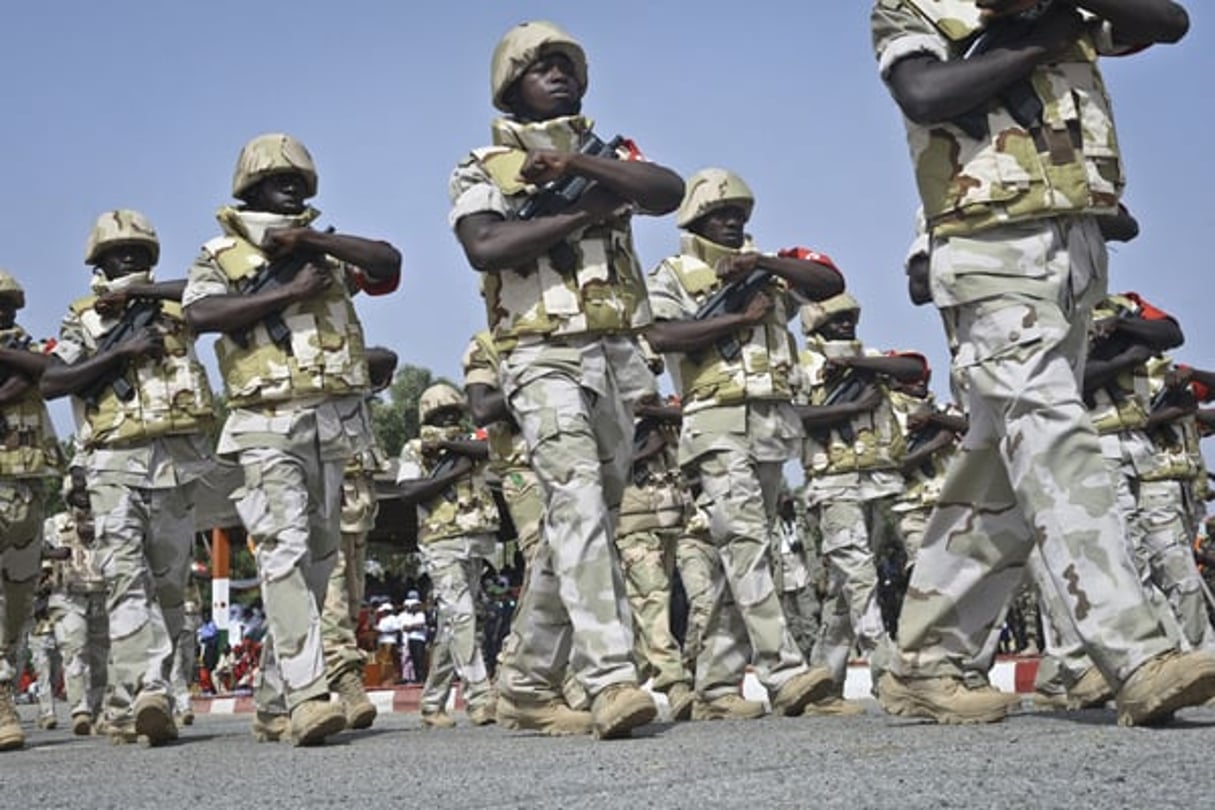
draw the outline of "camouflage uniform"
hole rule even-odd
[[[816,539],[812,536],[818,531],[809,531],[805,524],[814,520],[797,513],[791,522],[778,517],[774,532],[777,545],[772,554],[774,584],[780,596],[782,607],[788,627],[804,657],[809,659],[820,630],[820,614],[822,610],[817,591],[817,583],[823,566],[817,551]]]
[[[532,563],[516,617],[530,632],[512,634],[498,680],[499,692],[527,704],[545,704],[559,697],[568,660],[579,681],[593,698],[611,686],[637,684],[624,584],[614,550],[612,515],[619,505],[630,465],[632,420],[630,404],[653,378],[639,355],[633,334],[651,321],[644,285],[632,244],[630,214],[622,213],[571,238],[567,251],[555,251],[517,268],[485,273],[481,278],[490,331],[501,357],[500,381],[509,409],[523,437],[544,499],[543,541]],[[518,173],[528,151],[541,148],[574,151],[591,120],[574,116],[527,124],[508,117],[493,121],[493,146],[476,150],[454,170],[450,186],[452,227],[468,215],[490,213],[511,221],[537,189],[521,182]],[[575,63],[586,67],[580,48],[566,35],[548,24],[535,23],[512,30],[495,57],[495,89],[505,92],[508,74],[517,77],[538,55],[545,39],[579,57]]]
[[[166,348],[161,359],[145,358],[129,363],[122,376],[137,395],[125,400],[109,385],[90,403],[77,392],[71,399],[87,476],[95,529],[97,560],[107,583],[110,644],[106,722],[115,733],[133,734],[134,703],[142,695],[169,697],[173,647],[184,623],[184,599],[196,522],[194,504],[199,480],[214,464],[208,432],[214,419],[215,406],[205,371],[194,350],[194,339],[178,302],[162,301],[156,324]],[[63,321],[54,355],[69,365],[92,358],[107,335],[121,319],[100,314],[95,307],[99,295],[153,281],[151,272],[133,273],[112,281],[96,270],[92,282],[92,295],[73,301]],[[155,231],[138,212],[120,210],[100,215],[88,242],[86,264],[95,264],[108,245],[135,240],[153,249],[152,264],[158,257]]]
[[[85,716],[90,723],[101,716],[107,678],[107,664],[110,646],[106,600],[106,585],[93,545],[85,543],[77,532],[77,521],[86,514],[75,510],[58,514],[46,520],[44,535],[47,549],[66,548],[72,553],[68,560],[53,562],[52,589],[48,602],[49,617],[54,627],[55,641],[62,658],[66,696],[71,717]]]
[[[1124,182],[1108,102],[1095,62],[1097,53],[1113,49],[1108,27],[1093,24],[1068,55],[1032,74],[1047,124],[1039,131],[1053,157],[1048,161],[1002,105],[986,107],[987,138],[976,139],[951,122],[924,126],[906,123],[929,231],[932,235],[931,292],[959,346],[953,362],[965,372],[970,395],[970,431],[950,468],[917,562],[901,618],[896,670],[906,677],[958,677],[966,661],[975,657],[1023,576],[1025,561],[1036,541],[1051,581],[1109,683],[1121,685],[1147,660],[1171,650],[1122,544],[1126,526],[1117,511],[1096,436],[1079,394],[1089,310],[1105,295],[1107,252],[1093,214],[1114,212]],[[921,52],[947,61],[961,58],[965,40],[979,27],[978,8],[960,0],[879,0],[872,13],[872,34],[883,78],[898,60]],[[1080,133],[1083,143],[1078,149],[1068,139],[1068,132]]]
[[[929,518],[938,501],[949,461],[956,450],[957,441],[951,445],[938,451],[922,463],[918,469],[904,472],[905,486],[896,498],[892,510],[898,517],[898,533],[904,545],[908,567],[913,566],[927,528]],[[922,409],[933,409],[935,405],[931,392],[927,399],[921,399],[895,391],[891,395],[891,402],[904,434],[904,438],[910,453],[917,438],[908,426],[908,417]]]
[[[201,595],[196,582],[191,578],[187,590],[184,605],[184,621],[176,641],[172,668],[170,676],[175,703],[175,711],[179,719],[193,723],[191,691],[197,666],[199,650],[198,639],[198,631],[201,625]]]
[[[39,725],[45,728],[55,728],[56,722],[55,701],[57,684],[64,679],[64,658],[59,649],[56,638],[54,623],[47,614],[35,615],[29,635],[28,644],[32,667],[36,675]]]
[[[493,558],[499,522],[497,507],[485,478],[486,464],[476,464],[471,474],[463,477],[441,494],[418,505],[419,549],[432,582],[432,596],[438,612],[438,627],[431,654],[431,665],[421,699],[422,714],[441,713],[446,706],[455,675],[465,683],[465,700],[471,713],[488,704],[491,698],[490,685],[478,635],[476,605],[480,599],[482,563]],[[420,438],[407,442],[402,450],[397,481],[422,479],[430,475],[439,458],[423,454],[422,445],[425,441],[456,440],[467,435],[459,426],[444,428],[423,424]],[[447,387],[456,402],[463,402],[458,393]]]
[[[244,468],[245,484],[232,497],[243,524],[256,543],[255,555],[269,630],[264,642],[255,699],[261,715],[280,716],[308,702],[329,696],[319,621],[330,574],[339,556],[343,472],[349,459],[367,448],[372,429],[364,397],[370,386],[362,330],[346,286],[357,270],[330,258],[322,269],[332,274],[332,283],[319,295],[286,305],[280,316],[290,329],[290,352],[278,347],[261,321],[249,330],[245,347],[229,335],[221,335],[215,345],[229,410],[217,447],[219,454],[235,459]],[[206,243],[191,267],[183,302],[187,306],[208,296],[238,294],[268,260],[261,247],[265,230],[276,227],[306,227],[320,214],[314,208],[297,217],[223,207],[217,215],[223,235]],[[256,137],[243,149],[234,180],[234,197],[274,171],[297,170],[309,180],[309,193],[315,193],[316,173],[307,150],[290,136],[275,134]]]
[[[675,560],[688,602],[688,614],[683,647],[683,668],[696,679],[698,661],[704,648],[706,628],[715,609],[719,611],[722,621],[738,616],[738,608],[731,592],[727,589],[719,593],[718,587],[724,577],[720,555],[711,539],[709,529],[709,517],[706,510],[694,504],[685,529],[676,543]],[[722,606],[717,607],[718,598]],[[745,628],[739,632],[745,634]]]

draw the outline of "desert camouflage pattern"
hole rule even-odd
[[[302,175],[307,183],[306,197],[316,196],[318,189],[318,176],[314,161],[305,146],[295,138],[285,133],[267,133],[255,137],[242,148],[234,171],[232,185],[232,197],[242,198],[245,193],[264,178],[274,174],[292,172]]]
[[[53,626],[55,644],[62,659],[65,691],[70,715],[86,713],[93,717],[100,717],[103,707],[108,674],[109,640],[109,624],[104,590],[82,591],[59,587],[52,591],[48,601],[49,616]],[[58,520],[62,514],[47,520],[46,536],[64,531]]]
[[[475,462],[470,473],[460,478],[444,492],[427,501],[418,504],[418,544],[422,546],[441,540],[471,535],[496,534],[499,527],[498,509],[486,477],[488,469],[488,462]],[[398,471],[397,482],[427,478],[442,457],[439,453],[425,454],[422,443],[430,441],[468,439],[467,431],[459,427],[444,428],[423,424],[418,439],[409,440],[402,449]]]
[[[654,456],[634,464],[634,476],[623,492],[618,523],[618,534],[623,535],[637,532],[664,529],[677,529],[683,526],[689,501],[678,464],[675,446],[679,438],[675,429],[658,427],[668,442],[665,449]]]
[[[355,671],[361,678],[367,655],[358,645],[356,635],[358,614],[365,597],[367,535],[374,526],[378,508],[375,490],[374,471],[380,468],[378,448],[373,444],[362,462],[357,455],[347,465],[342,483],[340,524],[341,540],[340,552],[329,578],[321,616],[321,629],[326,665],[326,678],[332,687],[346,671]]]
[[[195,335],[188,329],[180,303],[163,300],[155,328],[162,338],[165,350],[160,358],[146,357],[127,364],[123,376],[137,394],[128,401],[121,400],[110,386],[106,388],[94,407],[78,396],[71,397],[78,429],[77,439],[85,449],[104,446],[125,446],[164,436],[187,434],[209,430],[214,422],[215,404],[207,375],[194,350]],[[92,295],[73,301],[60,327],[60,343],[55,353],[69,363],[95,356],[106,335],[120,323],[120,317],[102,317],[95,307],[97,296]],[[152,281],[149,274],[131,274],[145,281]],[[107,287],[117,289],[121,287],[111,282]]]
[[[494,106],[504,112],[511,112],[505,100],[506,93],[531,65],[543,55],[554,52],[566,55],[573,64],[576,79],[584,91],[588,84],[587,59],[584,50],[578,41],[554,23],[547,21],[530,21],[515,26],[506,33],[496,46],[491,61],[491,95]]]
[[[1152,394],[1147,363],[1133,368],[1124,370],[1108,385],[1090,393],[1090,416],[1097,431],[1102,434],[1115,433],[1126,430],[1142,430],[1147,424]],[[1096,306],[1091,317],[1094,325],[1111,318],[1128,317],[1137,317],[1141,310],[1139,303],[1126,295],[1110,295]],[[1090,334],[1090,348],[1094,338]]]
[[[803,655],[808,661],[820,629],[820,616],[822,608],[818,594],[818,584],[823,574],[823,567],[818,551],[818,530],[813,519],[804,515],[804,510],[799,508],[794,521],[786,521],[782,518],[776,522],[773,535],[775,544],[772,555],[774,584],[778,592],[788,628]]]
[[[903,544],[908,566],[914,565],[917,554],[922,542],[932,510],[938,503],[949,464],[957,448],[959,439],[955,439],[952,444],[934,453],[915,469],[903,471],[904,486],[891,507],[898,520],[897,532]],[[891,391],[891,402],[909,448],[912,439],[907,420],[913,414],[925,408],[935,408],[934,398],[930,392],[927,399],[920,399],[895,391]],[[957,411],[950,405],[945,411]]]
[[[13,275],[6,270],[0,268],[0,295],[12,299],[16,309],[21,309],[25,307],[26,303],[24,289]]]
[[[686,184],[684,197],[676,213],[676,224],[678,228],[685,229],[705,215],[721,208],[733,205],[739,206],[745,213],[745,219],[750,220],[755,204],[755,198],[751,189],[740,176],[728,170],[717,168],[707,168],[698,171],[689,178]]]
[[[855,313],[858,320],[861,306],[854,296],[847,292],[843,292],[824,300],[807,302],[801,306],[798,313],[804,335],[809,336],[813,334],[830,321],[837,315],[844,313]]]
[[[697,663],[704,648],[705,632],[710,616],[717,607],[715,599],[714,577],[720,566],[719,554],[708,536],[708,517],[702,512],[693,508],[685,530],[678,539],[675,548],[675,560],[688,602],[688,610],[683,649],[683,663],[685,671],[691,675],[695,684],[700,682]],[[721,610],[738,611],[733,598],[728,592],[723,595]]]
[[[1108,96],[1097,63],[1098,54],[1115,52],[1109,28],[1094,18],[1078,41],[1058,59],[1037,67],[1029,79],[1044,108],[1041,126],[1026,131],[1001,104],[990,105],[986,119],[987,137],[977,140],[951,121],[922,125],[906,120],[909,144],[928,227],[937,237],[976,233],[989,228],[1038,218],[1113,212],[1126,182]],[[978,7],[968,0],[877,0],[871,15],[872,38],[883,78],[900,59],[917,54],[933,55],[944,61],[961,59],[980,23]]]
[[[483,658],[481,640],[476,617],[476,604],[480,601],[481,575],[484,561],[491,559],[495,550],[496,536],[488,534],[447,537],[421,546],[424,564],[432,582],[432,598],[436,605],[438,620],[432,659],[450,659],[450,666],[431,666],[421,697],[421,708],[424,713],[442,711],[447,705],[454,676],[464,681],[464,698],[469,709],[474,709],[491,698],[490,683]]]
[[[327,268],[334,280],[324,292],[307,300],[289,303],[280,314],[291,332],[289,353],[272,342],[264,324],[259,322],[249,331],[249,348],[243,348],[226,333],[216,340],[216,352],[228,403],[232,408],[284,403],[309,397],[341,396],[369,391],[369,375],[364,354],[363,330],[351,303],[345,265],[331,260]],[[315,210],[302,217],[277,217],[224,208],[217,214],[224,236],[209,241],[191,267],[183,300],[184,306],[209,295],[237,294],[268,260],[260,247],[259,230],[271,227],[302,226],[316,217]]]
[[[1150,460],[1139,464],[1136,469],[1139,479],[1145,481],[1162,481],[1169,480],[1192,481],[1205,470],[1198,447],[1200,439],[1196,426],[1192,418],[1179,420],[1153,429],[1148,436],[1152,444]],[[1149,401],[1163,389],[1166,383],[1166,376],[1173,367],[1173,361],[1167,356],[1151,358],[1146,365],[1149,385]]]
[[[43,481],[0,477],[0,683],[14,684],[18,675],[16,656],[26,628],[27,619],[32,613],[34,597],[40,574],[45,496]]]
[[[76,510],[58,513],[46,520],[43,535],[44,547],[48,550],[66,548],[72,555],[65,560],[51,560],[51,584],[54,589],[75,593],[96,593],[105,591],[105,580],[97,559],[97,552],[93,545],[84,541],[77,530],[78,520]],[[83,517],[90,520],[86,512]]]
[[[482,295],[486,306],[488,326],[501,350],[508,351],[519,338],[549,335],[567,337],[634,333],[651,323],[650,311],[644,283],[632,239],[630,209],[624,205],[618,215],[575,234],[541,258],[518,268],[481,274]],[[582,133],[590,130],[593,121],[574,115],[531,125],[500,118],[493,125],[494,146],[476,150],[456,167],[448,190],[453,206],[449,219],[454,228],[465,215],[491,213],[514,220],[521,206],[539,189],[524,183],[517,177],[530,149],[551,149],[568,152],[577,150]],[[561,255],[560,266],[552,257]]]
[[[55,703],[55,685],[64,678],[63,659],[58,648],[52,621],[47,618],[33,622],[28,639],[28,650],[32,667],[37,679],[38,714],[40,719],[56,718]]]
[[[6,428],[0,439],[0,479],[41,478],[56,474],[62,467],[62,457],[57,438],[49,413],[38,387],[34,386],[23,398],[16,402],[0,406],[0,424]],[[0,346],[13,341],[22,342],[29,337],[20,326],[0,331]],[[44,342],[30,341],[29,350],[41,354],[49,348]]]
[[[138,244],[147,247],[151,252],[151,265],[158,264],[160,246],[156,230],[146,216],[137,211],[129,209],[120,209],[103,213],[97,219],[87,238],[84,259],[86,265],[96,265],[104,251],[115,246],[127,244]]]
[[[1091,310],[1106,294],[1106,251],[1096,220],[1089,217],[1012,225],[969,236],[933,240],[932,281],[952,298],[968,298],[967,304],[943,308],[942,315],[959,343],[954,362],[964,374],[969,392],[970,429],[950,468],[912,577],[899,623],[899,654],[892,669],[907,677],[961,677],[967,660],[974,660],[1022,578],[1030,551],[1039,548],[1049,580],[1095,663],[1115,689],[1146,660],[1173,647],[1139,585],[1137,573],[1124,544],[1126,530],[1096,434],[1082,400],[1080,377]],[[958,296],[959,284],[971,289]]]
[[[791,308],[801,303],[781,280],[774,277],[768,292],[775,304],[761,325],[740,330],[734,335],[742,349],[735,361],[726,360],[715,345],[695,355],[683,353],[667,357],[666,362],[681,397],[685,414],[708,408],[760,400],[791,401],[793,394],[792,377],[796,361],[796,349],[793,338],[786,326]],[[648,276],[648,286],[655,317],[662,320],[682,320],[691,318],[705,301],[723,285],[715,270],[716,263],[726,256],[756,250],[750,243],[737,251],[718,245],[686,231],[680,238],[680,253],[664,260]]]
[[[170,675],[170,680],[175,712],[180,715],[192,710],[191,697],[191,687],[195,680],[194,676],[198,662],[199,646],[197,634],[202,623],[200,593],[196,582],[192,577],[188,582],[183,612],[183,624],[174,645],[174,655]]]
[[[502,479],[513,470],[525,468],[529,471],[526,453],[526,445],[519,431],[507,420],[500,420],[485,427],[489,444],[489,471]],[[501,357],[489,331],[483,330],[473,336],[462,358],[465,386],[483,385],[493,390],[501,390],[499,375]]]

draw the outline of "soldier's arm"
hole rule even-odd
[[[647,435],[643,446],[633,454],[632,462],[635,464],[642,463],[662,452],[666,446],[667,443],[665,438],[659,430],[653,430]]]
[[[568,174],[580,175],[596,182],[623,200],[636,205],[645,212],[655,215],[662,215],[675,211],[684,195],[684,183],[678,174],[660,165],[642,160],[621,160],[578,153],[537,152],[531,154],[521,173],[529,182],[542,183],[556,180]]]
[[[50,359],[48,355],[24,349],[14,349],[0,348],[0,365],[8,368],[30,381],[37,383],[47,367]]]
[[[266,238],[266,247],[271,254],[276,256],[294,252],[301,249],[330,256],[357,267],[373,280],[379,282],[395,282],[399,277],[402,261],[401,253],[391,244],[385,241],[302,227],[268,231]]]
[[[460,439],[458,440],[442,440],[438,442],[440,449],[474,460],[488,460],[488,441],[476,439]]]
[[[510,417],[506,404],[505,397],[500,389],[481,383],[475,383],[465,386],[465,392],[468,397],[469,407],[474,422],[479,428]]]
[[[309,264],[303,267],[292,280],[282,286],[272,287],[251,295],[233,294],[223,294],[209,295],[189,303],[184,310],[187,322],[197,334],[212,332],[231,333],[250,328],[270,314],[279,312],[293,302],[305,300],[321,293],[332,283],[332,274]]]
[[[1123,334],[1135,342],[1145,345],[1158,353],[1176,348],[1184,344],[1184,335],[1178,323],[1170,317],[1151,319],[1140,317],[1115,319],[1113,328],[1115,332]]]
[[[693,353],[705,350],[716,342],[745,328],[757,325],[765,319],[773,306],[773,300],[764,292],[757,292],[751,299],[744,310],[738,313],[728,313],[705,319],[657,320],[645,331],[645,337],[655,351],[661,353]]]
[[[376,346],[365,349],[365,357],[368,364],[370,380],[373,390],[380,391],[391,385],[394,374],[398,364],[398,355],[393,351],[385,347]]]
[[[460,479],[468,475],[472,468],[472,461],[467,457],[461,457],[456,462],[451,471],[445,475],[434,478],[427,477],[400,481],[397,485],[400,496],[407,504],[413,505],[433,498],[440,495]]]
[[[1187,373],[1187,380],[1191,382],[1196,382],[1209,389],[1215,390],[1215,372],[1190,367],[1186,367]]]
[[[1116,40],[1120,43],[1142,45],[1157,43],[1175,43],[1184,37],[1189,29],[1189,17],[1184,7],[1170,0],[1076,0],[1075,5],[1089,11],[1110,23]]]
[[[1164,406],[1152,411],[1148,416],[1146,428],[1150,429],[1174,422],[1196,413],[1198,409],[1196,400],[1189,396],[1180,398],[1180,401],[1172,401]]]
[[[907,471],[912,471],[918,468],[921,464],[929,459],[936,453],[950,446],[955,440],[953,434],[946,430],[942,430],[915,450],[907,453],[902,460],[902,470]]]
[[[682,408],[672,405],[662,404],[656,401],[648,401],[644,400],[635,405],[634,414],[639,417],[649,417],[670,424],[679,424],[682,420]]]
[[[834,405],[793,405],[803,423],[807,428],[822,428],[850,420],[858,415],[872,411],[880,405],[883,400],[883,395],[878,387],[871,384],[866,386],[862,394],[853,401]]]
[[[925,377],[926,366],[923,360],[913,356],[896,354],[870,357],[866,356],[833,358],[831,362],[834,364],[882,375],[901,382],[917,382]]]
[[[146,329],[105,352],[101,352],[89,358],[70,364],[55,356],[49,356],[48,364],[40,381],[40,389],[44,398],[53,399],[75,393],[91,384],[98,378],[112,371],[115,366],[141,356],[158,356],[163,350],[163,340],[150,330]]]
[[[25,398],[31,391],[37,389],[37,382],[22,374],[11,374],[0,387],[0,406],[7,406],[18,402]]]
[[[1088,395],[1111,382],[1122,372],[1137,367],[1152,357],[1154,353],[1150,347],[1137,343],[1133,343],[1120,353],[1111,358],[1103,360],[1090,356],[1085,363],[1083,383],[1084,394]]]
[[[1213,432],[1207,435],[1215,435],[1215,409],[1202,409],[1196,412],[1196,420],[1209,431]]]
[[[964,434],[968,431],[969,425],[968,417],[937,411],[935,411],[927,416],[927,421],[939,425],[947,431],[957,434]]]
[[[760,254],[741,254],[745,256],[753,255],[757,257],[755,266],[759,269],[767,271],[785,280],[793,289],[811,301],[820,301],[842,293],[846,287],[843,276],[830,260],[823,257],[824,261],[817,261],[785,256],[771,256]]]

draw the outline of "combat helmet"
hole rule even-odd
[[[586,54],[581,44],[565,31],[553,23],[546,21],[532,21],[520,24],[509,30],[495,47],[491,64],[491,90],[493,106],[504,112],[511,111],[505,99],[507,92],[526,71],[535,62],[545,53],[556,52],[566,55],[573,64],[576,78],[583,89],[587,87],[588,74]]]
[[[463,393],[448,383],[438,383],[427,388],[421,395],[419,401],[419,422],[425,425],[430,418],[438,412],[447,409],[458,409],[462,411],[466,406],[466,401]]]
[[[821,301],[809,303],[801,307],[800,314],[803,330],[806,335],[816,332],[836,315],[841,313],[852,312],[859,314],[861,308],[859,302],[849,293],[845,292]]]
[[[307,184],[306,197],[316,196],[318,185],[318,177],[314,162],[309,152],[300,141],[285,133],[267,133],[255,137],[242,148],[233,176],[232,196],[240,199],[256,184],[269,175],[286,172],[296,172],[303,176]]]
[[[122,244],[139,244],[148,247],[151,252],[151,263],[154,267],[159,259],[160,247],[156,231],[149,220],[140,212],[130,209],[120,209],[102,213],[97,219],[86,241],[85,265],[95,266],[99,263],[101,255],[106,249]]]
[[[23,288],[11,274],[0,268],[0,296],[12,299],[15,303],[15,309],[25,308],[25,296]]]
[[[754,195],[743,179],[733,172],[718,168],[707,168],[697,172],[688,180],[684,198],[677,212],[677,227],[686,228],[705,215],[715,210],[732,205],[736,205],[742,208],[749,220],[754,206]]]

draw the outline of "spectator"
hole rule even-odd
[[[386,601],[377,607],[377,621],[376,628],[378,635],[376,660],[380,668],[380,686],[393,685],[397,679],[397,668],[398,646],[400,642],[400,625],[391,602]]]
[[[424,611],[417,591],[409,591],[399,618],[401,632],[408,650],[413,670],[413,682],[420,683],[425,680],[426,670],[427,617]]]

